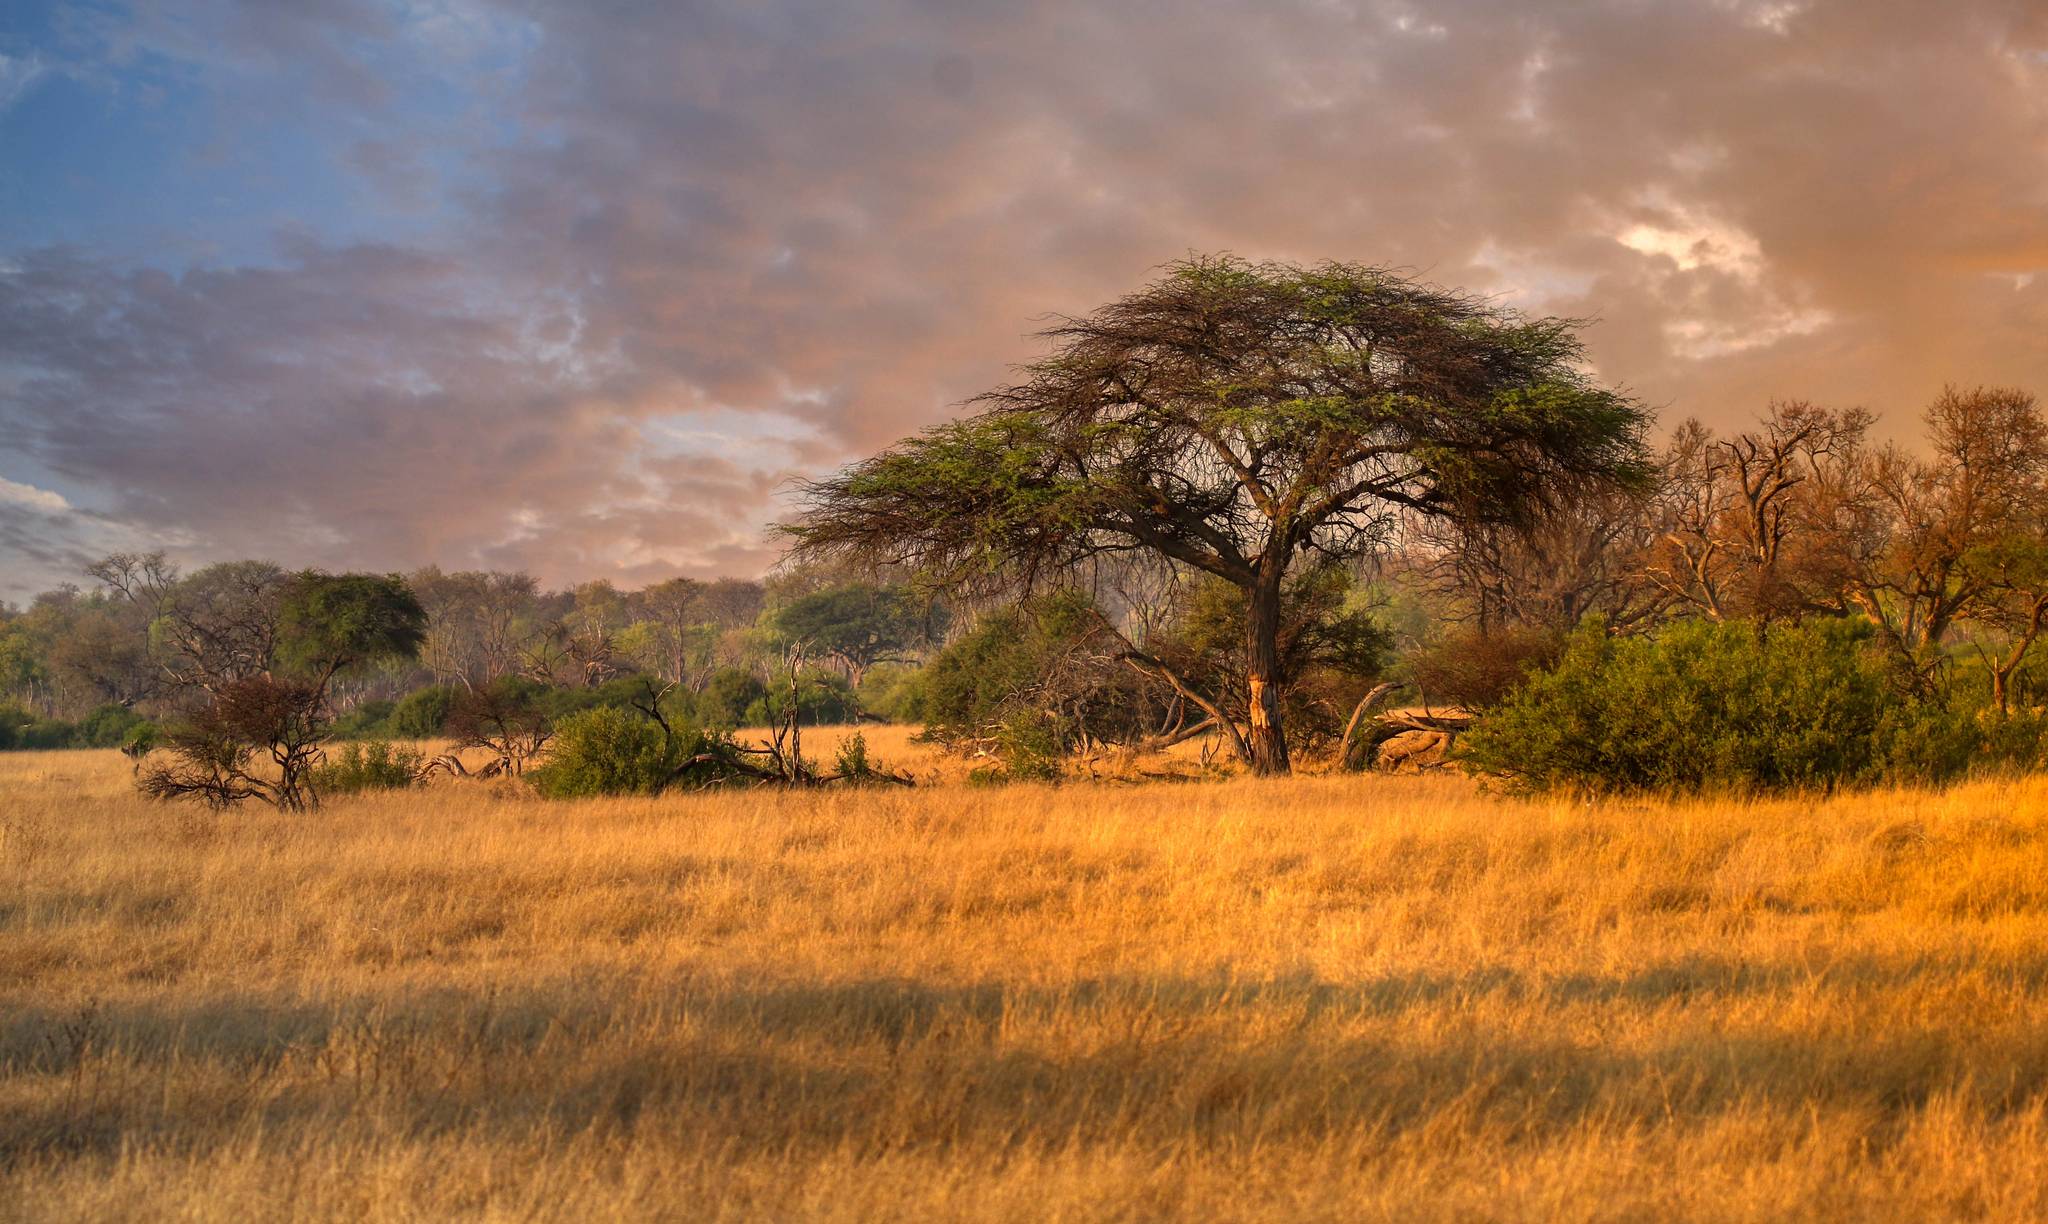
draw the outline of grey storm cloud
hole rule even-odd
[[[1037,350],[1028,333],[1047,312],[1087,310],[1189,250],[1395,264],[1541,312],[1587,317],[1598,371],[1677,417],[1736,424],[1776,396],[1875,407],[1899,430],[1945,381],[2043,384],[2048,328],[2048,15],[2023,0],[1359,4],[607,4],[475,1],[408,8],[328,0],[319,6],[219,5],[205,39],[146,12],[121,37],[287,76],[294,63],[334,107],[392,106],[369,49],[407,39],[451,61],[516,33],[516,65],[475,78],[491,122],[443,122],[339,150],[352,173],[408,210],[436,191],[454,218],[441,237],[370,244],[297,235],[261,266],[208,266],[173,275],[80,250],[17,250],[0,260],[0,448],[88,493],[104,524],[66,537],[18,507],[0,528],[0,565],[44,572],[80,538],[172,539],[192,558],[251,554],[332,566],[523,565],[552,581],[759,572],[775,555],[765,532],[790,477],[828,468],[941,418]]]

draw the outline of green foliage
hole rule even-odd
[[[67,746],[86,748],[118,748],[128,741],[131,735],[138,727],[147,725],[148,720],[130,709],[117,704],[106,704],[93,710],[71,728]]]
[[[412,785],[424,762],[423,754],[378,740],[345,744],[309,773],[309,783],[320,794],[350,794],[373,790],[403,789]]]
[[[651,720],[632,711],[610,706],[599,706],[568,715],[559,722],[545,764],[529,775],[540,793],[553,799],[655,793],[677,780],[697,758],[707,758],[698,771],[713,780],[722,775],[722,767],[735,758],[735,750],[727,737],[671,722],[671,734]]]
[[[728,667],[713,672],[694,700],[694,720],[700,725],[709,727],[736,728],[747,724],[749,708],[766,697],[766,686],[750,670]]]
[[[857,674],[877,662],[898,656],[917,639],[921,631],[917,605],[906,590],[850,582],[798,597],[774,612],[772,624],[776,632],[788,640],[806,642],[821,655],[841,660]]]
[[[799,676],[797,698],[800,721],[807,725],[840,724],[854,721],[860,713],[860,705],[847,681],[838,675],[808,669]],[[789,698],[789,678],[786,672],[777,674],[766,684],[761,696],[749,704],[744,714],[744,725],[757,726],[779,725],[786,715]]]
[[[397,702],[389,717],[389,725],[396,735],[414,739],[432,738],[443,734],[456,702],[457,691],[449,686],[431,685],[411,692]]]
[[[835,757],[835,768],[838,779],[853,784],[881,783],[889,780],[889,772],[885,766],[870,756],[864,734],[856,732],[841,742]]]
[[[870,670],[865,676],[855,695],[863,712],[897,723],[917,724],[926,721],[926,674],[923,668],[897,665],[883,665]]]
[[[1066,591],[993,612],[939,655],[921,674],[927,736],[950,747],[993,753],[1002,763],[998,778],[1059,776],[1061,759],[1087,740],[1126,743],[1144,737],[1162,713],[1161,699],[1144,676],[1117,660],[1123,645],[1107,628],[1097,607],[1083,593]]]
[[[395,709],[394,702],[382,699],[370,699],[361,702],[335,720],[330,729],[331,737],[342,740],[368,740],[391,734],[391,718]]]
[[[383,661],[415,658],[425,638],[426,614],[408,585],[397,575],[344,574],[332,575],[306,571],[292,577],[279,602],[277,654],[284,667],[299,674],[313,676],[350,670]]]
[[[1556,665],[1533,676],[1465,738],[1460,753],[1473,768],[1503,776],[1515,789],[1628,792],[1779,791],[1868,783],[1890,776],[1930,779],[1950,776],[1969,760],[1967,723],[1901,697],[1863,622],[1825,619],[1773,625],[1767,633],[1751,623],[1684,622],[1652,638],[1612,638],[1597,620],[1573,633]]]
[[[0,749],[38,750],[70,748],[76,746],[77,729],[74,724],[60,720],[41,717],[18,707],[0,707]]]
[[[126,751],[147,752],[157,747],[163,738],[163,730],[155,723],[144,721],[131,726],[119,747]]]

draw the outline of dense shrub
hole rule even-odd
[[[1524,790],[1653,791],[1770,791],[1873,782],[1888,776],[1938,780],[1968,764],[1976,737],[1968,720],[1899,695],[1862,622],[1825,619],[1760,628],[1752,623],[1679,623],[1652,638],[1612,638],[1597,621],[1575,631],[1556,665],[1533,676],[1463,740],[1461,753],[1469,764]]]
[[[800,719],[805,725],[842,724],[857,720],[861,707],[846,679],[838,674],[811,670],[799,675],[797,698]],[[780,724],[785,716],[789,700],[789,676],[782,672],[766,684],[761,696],[747,706],[742,725],[760,727]]]
[[[138,735],[155,732],[148,719],[119,704],[108,704],[97,708],[75,723],[36,715],[17,707],[0,705],[0,750],[14,749],[31,750],[77,748],[119,748]]]
[[[734,728],[746,724],[749,708],[766,696],[766,686],[751,671],[733,667],[719,668],[710,675],[701,691],[696,694],[694,704],[694,719],[700,726]]]
[[[424,762],[422,754],[382,741],[349,742],[330,754],[325,762],[311,771],[309,779],[314,790],[322,795],[357,793],[370,790],[401,789],[412,785]]]
[[[395,708],[394,703],[388,700],[373,699],[363,701],[335,719],[330,732],[333,738],[341,740],[363,740],[380,738],[391,734],[390,720]]]
[[[554,798],[656,793],[689,772],[690,761],[706,758],[697,772],[709,779],[723,775],[722,768],[736,753],[727,737],[672,722],[670,731],[636,712],[611,706],[600,706],[568,715],[557,724],[545,763],[530,775],[539,793]]]
[[[869,669],[856,693],[863,711],[891,722],[915,724],[926,722],[926,675],[924,669],[912,666],[884,664]]]
[[[428,739],[444,734],[448,720],[454,708],[457,694],[453,687],[433,685],[411,692],[397,702],[389,717],[389,724],[394,734],[413,739]]]
[[[1078,592],[1061,592],[985,615],[975,629],[950,645],[924,669],[920,682],[927,733],[933,740],[957,749],[994,752],[1015,773],[1057,773],[1057,759],[1088,742],[1129,743],[1157,729],[1168,699],[1163,686],[1120,661],[1125,645],[1090,599]]]
[[[114,748],[122,745],[133,728],[147,721],[143,716],[126,707],[116,704],[107,704],[94,709],[72,726],[69,738],[70,746],[86,748]]]

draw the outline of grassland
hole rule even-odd
[[[2048,1216],[2048,781],[1778,803],[1513,803],[1452,780],[1351,778],[715,795],[566,804],[476,782],[334,803],[316,815],[206,814],[139,801],[114,753],[0,754],[0,1216],[31,1220],[328,1218],[1047,1219],[2039,1219]]]

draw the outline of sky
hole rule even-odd
[[[788,512],[791,479],[827,471],[945,417],[1042,350],[1031,334],[1048,313],[1090,310],[1191,252],[1390,265],[1533,312],[1583,317],[1595,372],[1678,420],[1740,427],[1775,397],[1872,408],[1901,439],[1945,382],[2048,387],[2048,113],[2048,5],[2036,0],[1533,0],[1028,3],[1021,0],[159,0],[11,0],[0,7],[0,599],[22,600],[110,550],[164,548],[187,564],[245,556],[334,569],[526,568],[551,584],[761,574],[777,557],[765,524]]]

